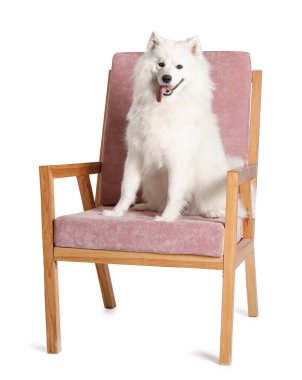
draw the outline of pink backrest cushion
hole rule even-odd
[[[203,52],[211,65],[211,76],[216,88],[214,93],[213,110],[218,117],[223,142],[225,150],[228,155],[241,156],[246,163],[248,158],[249,122],[251,78],[251,69],[249,52]],[[126,151],[124,140],[126,124],[126,115],[131,105],[133,89],[133,72],[136,62],[143,53],[116,53],[113,58],[108,93],[107,109],[103,132],[102,169],[101,182],[99,187],[101,204],[109,206],[115,205],[119,199]]]

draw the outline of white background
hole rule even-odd
[[[301,74],[301,20],[298,1],[216,1],[100,1],[34,0],[20,1],[1,1],[0,26],[1,188],[1,206],[0,319],[0,375],[1,379],[201,379],[244,379],[285,377],[293,379],[301,378],[301,228]],[[93,264],[59,263],[62,340],[62,352],[58,355],[46,355],[45,348],[44,304],[38,166],[45,164],[60,164],[98,160],[107,75],[113,53],[119,51],[143,51],[153,29],[171,39],[183,39],[199,33],[204,50],[242,50],[251,52],[253,68],[263,69],[263,93],[256,234],[256,251],[260,315],[256,319],[247,317],[244,268],[240,266],[236,276],[233,364],[229,367],[218,366],[221,293],[221,272],[199,270],[117,266],[110,266],[118,308],[109,312],[103,308],[96,274]],[[80,211],[81,205],[75,178],[56,181],[56,199],[57,215]]]

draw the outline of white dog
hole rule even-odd
[[[144,203],[134,205],[135,210],[147,210],[161,212],[162,216],[156,216],[155,220],[173,221],[182,213],[200,215],[207,217],[225,217],[226,197],[226,174],[229,169],[242,165],[242,159],[226,157],[222,143],[217,119],[212,110],[213,85],[209,73],[209,64],[203,55],[197,35],[185,41],[174,41],[165,39],[153,32],[148,44],[147,50],[137,63],[134,75],[134,92],[132,105],[127,116],[128,124],[126,135],[128,151],[124,169],[120,200],[112,210],[104,210],[102,215],[113,216],[122,216],[135,201],[137,191],[141,186]],[[239,201],[239,215],[245,216],[245,211]]]

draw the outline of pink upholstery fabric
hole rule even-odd
[[[249,114],[250,104],[250,88],[251,78],[250,57],[248,53],[242,52],[204,52],[211,65],[211,75],[217,89],[214,94],[213,107],[214,111],[218,117],[221,130],[221,134],[225,149],[227,154],[241,156],[246,162],[248,155]],[[108,92],[107,116],[105,121],[103,150],[101,159],[103,164],[100,188],[101,205],[115,205],[119,199],[124,162],[126,154],[124,139],[126,124],[126,115],[131,104],[133,89],[133,69],[138,59],[142,53],[118,53],[113,58],[110,82]]]
[[[77,214],[64,216],[57,218],[54,223],[54,242],[56,246],[76,248],[134,251],[174,254],[189,254],[219,257],[223,256],[224,236],[224,221],[216,219],[206,219],[196,216],[181,217],[176,222],[155,222],[153,218],[155,214],[150,212],[138,212],[130,210],[123,218],[103,217],[99,208]],[[214,112],[218,115],[222,138],[227,154],[241,156],[246,162],[248,155],[248,144],[251,70],[249,54],[241,52],[206,52],[205,54],[211,65],[211,74],[216,87],[213,103]],[[126,115],[131,104],[133,88],[133,70],[136,63],[142,53],[119,53],[114,56],[108,92],[107,112],[103,134],[102,173],[100,187],[100,197],[102,205],[111,206],[115,205],[119,199],[124,162],[126,155],[124,140],[126,124]],[[238,222],[237,241],[242,238],[242,221]]]
[[[155,213],[149,212],[144,212],[130,211],[123,217],[118,218],[110,217],[105,217],[100,214],[101,207],[88,211],[72,215],[62,216],[56,219],[54,225],[54,240],[55,246],[64,247],[131,251],[176,254],[185,254],[204,255],[218,257],[223,256],[224,236],[224,225],[223,220],[216,220],[206,219],[196,216],[185,216],[180,218],[174,222],[157,222],[153,220]],[[237,236],[239,241],[242,236],[242,224],[239,219]]]

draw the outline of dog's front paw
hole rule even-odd
[[[106,209],[101,212],[101,215],[105,216],[114,217],[119,217],[124,215],[124,213],[118,210],[113,210],[115,209],[108,210]]]

